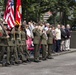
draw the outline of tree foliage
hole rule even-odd
[[[74,0],[22,0],[22,12],[23,10],[22,15],[23,13],[23,18],[26,18],[27,21],[33,20],[37,22],[40,21],[40,16],[45,13],[45,12],[50,11],[52,12],[52,16],[48,19],[48,21],[54,23],[55,24],[57,22],[64,24],[66,24],[70,22],[70,21],[74,23],[75,23],[74,20],[76,20],[76,1]],[[5,6],[7,1],[8,0],[3,0],[5,1],[4,4]],[[14,0],[15,2],[16,5],[16,0]],[[59,12],[60,15],[58,15]]]

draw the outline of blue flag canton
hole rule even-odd
[[[14,1],[12,0],[10,5],[13,6],[14,6]]]

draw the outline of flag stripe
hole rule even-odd
[[[11,27],[15,27],[13,25],[14,23],[11,16],[9,18],[9,22]]]

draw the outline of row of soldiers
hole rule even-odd
[[[36,25],[34,29],[33,28],[33,32],[34,40],[33,38],[34,50],[34,61],[36,62],[40,62],[39,57],[40,54],[38,53],[40,53],[39,50],[41,46],[42,52],[42,60],[46,60],[48,57],[48,59],[52,59],[51,53],[52,53],[53,37],[52,31],[50,26],[49,29],[47,31],[44,29],[45,28],[41,26],[43,25],[38,25],[40,24]]]
[[[3,66],[7,66],[11,64],[18,64],[22,62],[26,62],[29,61],[29,53],[27,49],[27,46],[25,40],[26,42],[27,37],[25,29],[26,28],[22,25],[19,29],[19,25],[17,25],[11,30],[7,30],[8,25],[5,23],[6,24],[1,25],[3,24],[0,24],[0,62]]]
[[[22,62],[26,62],[28,61],[29,63],[30,59],[30,55],[27,49],[27,43],[26,45],[27,35],[25,25],[20,25],[22,26],[17,25],[12,29],[11,30],[7,30],[8,25],[6,24],[0,24],[0,62],[3,66],[7,66],[11,64],[18,64]],[[50,26],[47,32],[46,31],[45,29],[40,29],[40,25],[38,24],[36,24],[36,25],[32,32],[33,32],[33,37],[34,51],[34,62],[40,62],[40,57],[39,59],[40,55],[40,49],[42,49],[42,60],[46,60],[48,57],[48,59],[52,59],[51,53],[52,51],[53,37],[53,36]]]

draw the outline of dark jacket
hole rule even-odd
[[[70,31],[71,30],[66,28],[65,31],[66,29],[67,39],[69,39],[71,35]]]
[[[67,39],[67,34],[65,29],[61,29],[61,40],[63,40]]]

